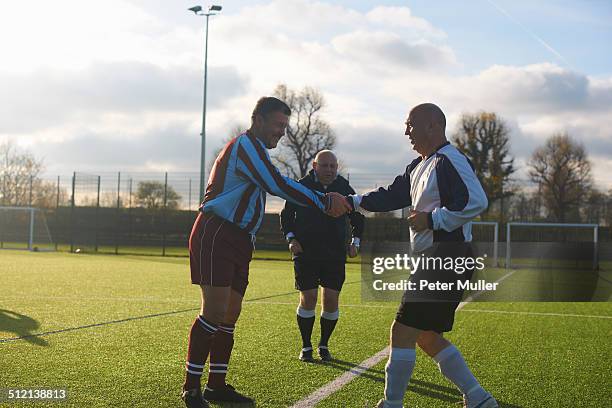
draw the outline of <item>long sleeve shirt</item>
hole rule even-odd
[[[252,134],[244,133],[230,141],[224,148],[216,159],[209,177],[204,199],[200,207],[201,212],[213,212],[218,216],[231,222],[253,235],[259,230],[265,210],[266,192],[301,206],[312,206],[324,211],[328,201],[324,194],[309,189],[296,181],[281,175],[277,168],[273,165],[264,144]]]
[[[484,191],[468,159],[448,141],[426,158],[417,158],[407,167],[405,173],[396,177],[393,183],[385,188],[381,188],[363,195],[352,195],[354,208],[360,207],[368,211],[377,212],[389,211],[411,206],[416,211],[430,213],[431,228],[420,232],[410,230],[411,243],[414,251],[422,251],[430,247],[434,242],[455,241],[471,242],[471,221],[488,207],[488,201]]]

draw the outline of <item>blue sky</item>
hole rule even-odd
[[[612,188],[612,60],[609,49],[612,42],[612,1],[516,1],[500,0],[442,1],[349,1],[265,0],[221,2],[224,11],[211,19],[209,52],[208,145],[211,152],[237,124],[247,125],[252,106],[260,95],[270,94],[279,82],[296,89],[306,86],[318,87],[328,101],[324,114],[338,135],[337,152],[348,171],[365,174],[397,174],[414,156],[403,134],[405,116],[412,106],[425,101],[437,102],[448,115],[448,136],[454,133],[460,114],[488,110],[497,112],[512,129],[512,147],[519,169],[518,178],[526,178],[525,163],[533,150],[555,132],[567,132],[585,145],[592,161],[595,180],[602,189]],[[4,97],[0,104],[0,139],[11,140],[44,158],[49,174],[68,174],[74,171],[197,171],[199,167],[199,130],[201,115],[203,20],[185,10],[198,2],[179,0],[110,0],[93,4],[76,0],[38,1],[5,3],[0,18],[0,47],[3,51],[0,79]]]
[[[414,13],[438,24],[447,32],[450,45],[455,49],[461,60],[468,62],[470,71],[478,70],[492,64],[524,65],[547,61],[565,66],[568,61],[571,68],[594,75],[612,75],[612,61],[609,57],[609,47],[612,36],[612,2],[602,0],[570,1],[555,1],[545,0],[535,1],[474,0],[462,2],[462,9],[448,6],[458,2],[440,2],[448,7],[431,7],[432,2],[422,1],[404,2],[409,4]],[[532,36],[530,32],[543,40],[565,58],[565,61],[557,57]],[[503,13],[500,9],[505,11],[510,17]]]
[[[364,12],[381,5],[401,7],[408,7],[414,15],[424,18],[441,28],[448,34],[448,42],[466,65],[466,72],[474,72],[493,64],[524,65],[547,61],[564,65],[565,61],[557,57],[537,41],[529,32],[541,38],[563,56],[574,69],[598,76],[612,75],[612,60],[609,56],[612,37],[612,2],[605,0],[582,0],[578,1],[560,0],[473,0],[463,1],[441,0],[367,1],[340,0],[328,2]],[[245,5],[265,4],[265,1],[231,1],[224,4],[225,13],[234,13]],[[506,12],[510,17],[503,13],[500,9]]]

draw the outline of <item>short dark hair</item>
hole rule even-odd
[[[291,109],[286,103],[279,99],[274,97],[261,97],[257,102],[252,114],[252,121],[254,122],[256,115],[260,115],[266,117],[269,113],[276,112],[281,112],[289,116],[291,115]]]

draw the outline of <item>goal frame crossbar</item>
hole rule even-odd
[[[506,226],[506,256],[505,269],[511,269],[511,230],[512,226],[522,226],[563,228],[567,227],[572,228],[593,228],[593,242],[594,246],[593,257],[593,269],[597,270],[598,246],[598,234],[599,224],[567,223],[543,223],[521,222],[508,222]]]

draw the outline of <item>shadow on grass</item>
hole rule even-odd
[[[0,309],[0,331],[14,333],[16,338],[22,338],[32,344],[46,347],[49,345],[47,341],[41,338],[36,336],[36,334],[32,332],[38,329],[41,325],[36,320],[28,316],[15,312],[3,309]],[[0,339],[1,343],[3,339]]]
[[[411,378],[407,391],[412,392],[432,398],[451,403],[458,403],[463,401],[463,397],[459,390],[453,387],[450,387],[416,379]],[[498,400],[498,404],[500,408],[522,408],[521,406],[503,402]]]
[[[457,388],[436,384],[429,382],[411,378],[408,388],[408,392],[414,392],[418,394],[441,400],[446,402],[453,403],[463,402],[463,398],[461,393]],[[522,408],[521,406],[503,402],[498,400],[498,404],[500,408]]]
[[[414,392],[418,394],[441,400],[447,402],[454,403],[462,401],[462,394],[455,388],[450,387],[437,384],[412,378],[411,379],[408,388],[408,392]]]
[[[345,361],[337,359],[333,359],[332,361],[327,362],[323,362],[319,360],[315,360],[314,364],[319,364],[334,368],[338,370],[343,372],[350,371],[357,373],[356,370],[361,373],[360,377],[366,378],[373,381],[384,383],[384,371],[370,368],[366,369],[358,365],[357,363]]]
[[[457,403],[463,401],[462,395],[458,389],[421,380],[415,378],[411,378],[408,388],[408,392],[411,392],[450,403]],[[335,368],[341,371],[359,370],[364,372],[359,376],[367,379],[384,384],[385,380],[385,374],[384,370],[372,369],[373,368],[363,370],[356,363],[335,359],[333,361],[327,362],[323,362],[316,360],[314,364],[319,364]],[[509,403],[498,401],[499,408],[522,408],[521,406]]]

